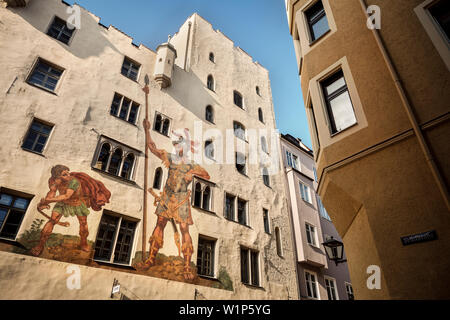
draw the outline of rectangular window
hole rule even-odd
[[[312,204],[310,188],[311,187],[307,186],[300,182],[299,184],[300,188],[301,196],[303,200],[311,204]]]
[[[340,70],[330,77],[323,81],[321,83],[322,88],[326,103],[328,116],[331,127],[330,129],[332,134],[337,133],[357,123],[352,103],[344,76],[342,70]]]
[[[137,222],[126,219],[121,216],[117,216],[105,213],[104,212],[101,219],[95,244],[95,248],[94,259],[101,261],[110,262],[121,264],[129,264],[132,250]]]
[[[123,120],[133,124],[136,124],[137,117],[139,106],[140,105],[136,103],[127,98],[117,93],[115,93],[112,104],[110,110],[110,114]]]
[[[445,35],[447,42],[450,42],[450,5],[449,1],[441,0],[432,5],[428,10],[438,26],[442,33]]]
[[[311,245],[316,246],[316,234],[315,227],[307,223],[305,225],[306,230],[307,242],[307,243]]]
[[[16,237],[24,216],[29,205],[31,199],[17,196],[6,191],[0,190],[0,238],[4,238],[12,240],[15,240]]]
[[[299,170],[300,166],[299,164],[299,160],[297,156],[295,155],[293,155],[292,164],[293,162],[293,168],[297,170]]]
[[[316,275],[307,271],[305,271],[305,278],[306,282],[307,296],[310,298],[314,299],[318,299],[318,291],[317,284]]]
[[[198,243],[197,266],[197,274],[201,275],[213,277],[214,275],[214,260],[215,240],[210,240],[200,237]]]
[[[238,222],[243,225],[247,225],[247,214],[246,210],[247,206],[247,201],[243,200],[238,198],[237,202],[238,204]]]
[[[44,89],[50,91],[54,92],[64,70],[61,68],[50,64],[39,58],[32,72],[27,81],[29,83],[36,86]]]
[[[286,154],[287,164],[290,168],[291,167],[293,166],[292,161],[292,154],[288,151],[286,151]]]
[[[267,209],[263,209],[263,215],[264,229],[266,233],[270,234],[269,216],[268,210]]]
[[[331,219],[328,214],[325,208],[324,207],[322,202],[319,196],[317,196],[317,200],[320,214],[322,217],[330,221],[331,221]]]
[[[241,281],[246,284],[248,284],[256,286],[260,286],[259,275],[259,252],[257,251],[241,247]]]
[[[328,299],[329,300],[338,300],[338,297],[336,287],[336,283],[334,279],[327,277],[325,277],[325,282],[327,291]]]
[[[121,71],[122,74],[127,77],[135,81],[137,81],[138,76],[141,65],[134,61],[126,57],[125,56]]]
[[[348,298],[348,300],[354,300],[354,295],[352,285],[349,283],[345,283],[346,291]]]
[[[42,153],[45,146],[48,140],[50,134],[52,130],[52,126],[43,123],[37,120],[33,120],[33,121],[29,129],[22,145],[22,148],[31,151],[38,153]]]
[[[235,196],[228,194],[226,194],[225,203],[225,218],[229,220],[234,220],[235,204]]]
[[[57,17],[55,17],[47,33],[50,36],[66,44],[69,44],[70,40],[71,39],[74,32],[75,28],[74,26],[70,25],[65,21]]]
[[[315,4],[305,11],[305,14],[309,28],[311,38],[311,42],[315,41],[324,35],[329,29],[328,21],[326,15],[323,5],[321,0],[318,0]]]
[[[238,172],[244,175],[246,175],[246,156],[243,154],[239,152],[237,152],[235,153],[236,163],[236,168]]]

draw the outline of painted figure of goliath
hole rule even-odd
[[[90,177],[90,176],[84,173],[71,173],[69,168],[63,165],[56,165],[51,170],[51,177],[48,182],[50,190],[44,199],[40,200],[37,210],[49,220],[42,229],[39,243],[35,247],[31,249],[31,254],[38,256],[41,254],[48,239],[52,233],[53,229],[56,224],[65,227],[70,226],[69,222],[59,222],[62,217],[76,216],[79,222],[80,249],[84,251],[90,251],[87,239],[89,233],[87,221],[87,217],[90,213],[89,208],[91,208],[95,211],[100,211],[103,206],[108,203],[111,195],[110,191],[105,187],[103,183]],[[50,209],[50,203],[56,203],[53,208],[51,217],[47,216],[43,211],[45,209]]]
[[[191,280],[195,277],[190,265],[193,249],[192,239],[189,232],[189,226],[193,224],[190,205],[190,193],[187,188],[192,181],[194,175],[207,180],[211,179],[208,172],[200,166],[189,160],[188,155],[189,150],[195,153],[195,144],[190,141],[189,132],[186,128],[183,134],[172,133],[178,139],[173,141],[173,145],[175,150],[175,155],[157,148],[150,135],[150,123],[144,119],[144,126],[148,142],[147,146],[152,153],[162,160],[164,166],[169,169],[166,183],[160,196],[158,196],[150,189],[148,190],[155,198],[157,221],[153,232],[149,240],[150,246],[148,259],[137,266],[141,269],[147,269],[155,264],[155,259],[159,249],[163,247],[163,232],[169,220],[173,225],[178,224],[180,228],[182,240],[181,250],[184,260],[183,275],[186,280]]]

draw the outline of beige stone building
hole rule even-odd
[[[449,123],[450,99],[449,2],[444,0],[354,0],[287,0],[286,5],[289,28],[294,41],[302,90],[311,133],[319,183],[318,192],[336,227],[343,239],[356,299],[436,299],[449,298],[450,224],[448,185],[449,174]]]
[[[121,285],[114,298],[150,299],[298,299],[298,293],[290,221],[282,170],[263,175],[259,163],[250,162],[249,153],[254,144],[249,131],[276,129],[268,71],[219,31],[197,14],[193,14],[168,41],[154,50],[133,43],[133,39],[114,27],[102,25],[99,17],[76,5],[72,8],[61,0],[31,1],[8,1],[0,9],[0,115],[1,138],[0,151],[0,296],[4,299],[109,299],[114,285]],[[147,194],[147,213],[144,212],[145,134],[143,121],[146,116],[146,95],[143,90],[148,75],[150,81],[148,98],[149,134],[148,186],[154,194]],[[195,143],[195,163],[188,161],[177,162],[174,146],[189,146],[189,135]],[[282,233],[283,258],[277,255],[274,227]],[[266,151],[279,161],[279,145],[275,143]],[[228,145],[245,145],[240,155],[228,150]],[[161,235],[156,227],[157,217],[165,229]],[[142,260],[143,245],[147,259]]]
[[[323,243],[331,238],[342,241],[320,199],[316,192],[317,184],[316,172],[312,150],[303,144],[301,140],[290,135],[281,135],[281,147],[291,214],[292,214],[297,262],[297,267],[300,295],[300,299],[321,300],[353,300],[353,291],[349,274],[347,263],[336,264],[327,257]]]

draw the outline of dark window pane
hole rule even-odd
[[[117,149],[114,153],[111,158],[110,164],[108,170],[108,172],[114,175],[118,175],[119,172],[118,172],[122,159],[122,151],[121,149]]]
[[[110,112],[110,114],[116,116],[120,107],[120,105],[122,97],[121,95],[115,94],[111,107]]]
[[[447,38],[447,41],[450,41],[450,2],[445,0],[441,0],[431,7],[429,10],[431,14],[442,30],[445,34]]]
[[[210,210],[210,188],[208,187],[207,186],[203,192],[203,195],[202,208],[206,210]]]
[[[101,170],[104,171],[106,170],[107,165],[110,154],[110,145],[105,143],[102,147],[100,152],[99,157],[97,161],[96,168]]]
[[[29,200],[28,199],[20,198],[16,198],[14,202],[13,208],[14,207],[20,209],[26,210],[28,206],[29,202]]]
[[[52,129],[52,127],[43,124],[35,120],[34,120],[28,132],[22,147],[29,150],[41,153],[47,141],[48,136]]]
[[[133,124],[137,123],[136,122],[137,116],[139,105],[138,105],[134,103],[133,104],[129,114],[128,121],[129,122]]]
[[[136,222],[129,221],[122,219],[116,244],[114,255],[114,263],[121,263],[128,264],[130,260],[131,250],[131,238],[133,240],[136,227]]]
[[[134,160],[135,158],[133,154],[130,154],[125,158],[122,169],[121,176],[122,177],[126,179],[130,179],[132,170],[134,164]]]
[[[201,185],[200,183],[196,183],[194,193],[194,206],[199,207],[201,206],[201,202],[202,194]]]
[[[199,238],[198,250],[197,261],[197,271],[199,275],[214,276],[214,251],[215,241]]]
[[[5,208],[0,207],[0,230],[2,226],[8,212],[9,211]]]
[[[2,237],[10,239],[14,239],[17,234],[19,228],[23,218],[24,214],[23,212],[18,211],[14,210],[10,210],[8,216],[4,221],[2,230],[0,234],[0,237]]]
[[[48,89],[52,91],[56,88],[57,82],[58,82],[63,71],[59,69],[53,67],[41,60],[39,60],[28,81],[34,84]]]
[[[10,206],[13,200],[13,197],[10,195],[2,193],[1,195],[0,193],[0,204],[8,206]]]
[[[165,119],[163,123],[162,134],[166,135],[166,137],[169,133],[169,131],[170,121],[168,119]]]
[[[241,281],[248,284],[249,282],[249,263],[248,250],[241,248]]]
[[[69,42],[74,30],[74,28],[70,29],[68,28],[67,23],[63,20],[57,17],[55,17],[49,30],[47,34],[56,39],[66,44]]]
[[[161,115],[157,114],[159,115],[156,115],[155,119],[154,130],[160,132],[161,132],[162,123],[162,119]]]
[[[123,100],[121,109],[119,114],[119,118],[125,121],[128,114],[128,112],[131,102],[129,99],[124,98]]]
[[[243,200],[239,199],[238,200],[238,222],[241,224],[245,225],[247,224],[246,209],[247,202]]]
[[[305,13],[310,29],[311,36],[311,40],[313,41],[319,38],[329,30],[329,27],[324,8],[323,7],[322,1],[319,1],[311,7]]]
[[[258,252],[252,251],[251,252],[251,284],[257,286],[259,286],[259,267],[258,256]]]
[[[243,108],[243,101],[242,97],[238,92],[234,91],[234,104],[242,108]]]
[[[153,188],[155,189],[159,189],[161,188],[162,176],[162,170],[161,168],[157,168],[155,171],[154,181],[153,184]]]
[[[118,225],[119,217],[114,217],[103,213],[99,227],[99,229],[95,245],[94,259],[109,260],[111,256],[112,250],[112,241]]]
[[[137,80],[138,72],[139,74],[140,65],[136,64],[138,63],[133,62],[127,58],[125,58],[123,64],[121,71],[122,74],[127,77],[135,81]]]
[[[226,196],[225,211],[225,218],[229,219],[230,220],[234,220],[234,207],[235,197],[227,194]]]

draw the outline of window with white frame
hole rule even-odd
[[[199,236],[197,255],[197,274],[210,277],[214,277],[214,265],[215,261],[214,257],[215,251],[216,240],[215,240],[201,236]]]
[[[336,283],[335,279],[334,279],[330,277],[325,277],[325,281],[327,292],[328,300],[339,300],[337,290]]]
[[[300,164],[298,156],[295,155],[290,152],[291,151],[286,150],[286,156],[287,164],[288,166],[293,168],[297,170],[300,170]]]
[[[349,301],[350,300],[354,300],[354,296],[353,289],[351,284],[346,282],[345,285],[347,296]]]
[[[123,178],[127,180],[132,180],[134,176],[134,167],[135,169],[139,152],[129,147],[104,136],[101,136],[97,153],[94,157],[92,167],[115,176]]]
[[[306,185],[301,182],[299,182],[300,191],[302,200],[303,200],[311,204],[312,204],[311,192],[310,187]]]
[[[171,119],[164,115],[160,113],[156,112],[155,114],[155,118],[153,128],[153,130],[162,134],[162,135],[169,136],[170,126],[171,123]]]
[[[308,271],[305,271],[305,277],[307,293],[307,297],[313,299],[319,299],[318,290],[318,286],[316,274]]]
[[[357,123],[356,117],[351,99],[344,76],[343,71],[339,70],[325,80],[321,81],[321,85],[326,105],[331,134],[336,134],[352,126]]]
[[[317,201],[319,209],[319,212],[322,217],[330,221],[331,221],[331,219],[328,214],[325,208],[324,207],[322,202],[319,196],[317,196]]]
[[[127,265],[129,264],[133,247],[137,221],[131,219],[123,216],[114,214],[105,210],[101,219],[95,243],[94,260]]]
[[[317,246],[316,235],[316,227],[308,223],[305,223],[306,233],[307,239],[307,243],[313,246]]]
[[[117,93],[115,93],[112,104],[111,103],[110,113],[111,115],[133,124],[136,124],[139,108],[139,104]]]
[[[242,283],[251,285],[256,286],[260,286],[259,267],[259,252],[255,250],[249,249],[242,246],[240,250],[241,266],[241,279]]]
[[[202,209],[208,211],[213,211],[212,204],[214,184],[199,179],[199,178],[194,177],[193,189],[194,189],[192,202],[194,207]]]

